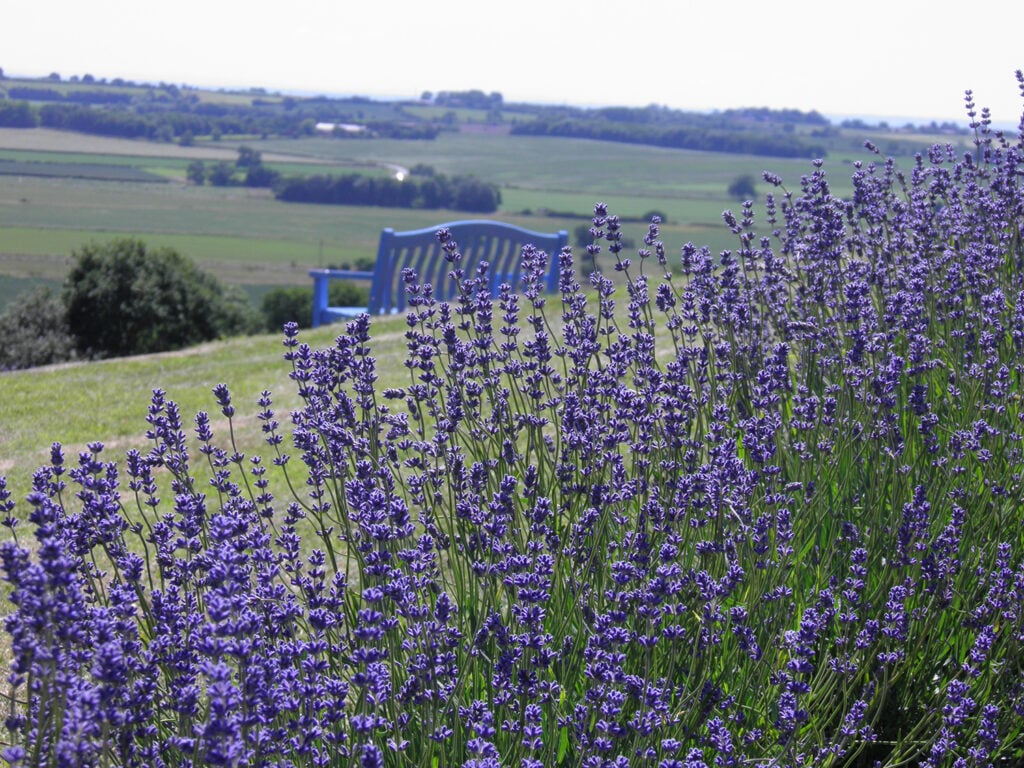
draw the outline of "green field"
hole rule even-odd
[[[164,180],[161,176],[130,165],[98,163],[79,163],[36,161],[4,160],[0,159],[0,175],[17,176],[35,176],[59,178],[77,178],[107,181],[148,182],[160,182]]]
[[[48,175],[0,174],[0,305],[31,280],[59,281],[68,268],[70,253],[83,244],[123,236],[138,236],[153,245],[174,247],[229,283],[250,286],[306,284],[310,267],[344,264],[375,256],[381,228],[416,229],[468,216],[458,212],[278,203],[267,189],[195,187],[184,183],[187,164],[197,159],[211,162],[234,159],[241,141],[201,142],[192,147],[64,133],[45,129],[0,129],[0,167],[45,167]],[[382,174],[424,163],[448,175],[471,174],[501,187],[503,203],[495,217],[541,231],[573,230],[586,222],[595,202],[603,201],[622,217],[641,217],[655,210],[667,216],[662,236],[666,242],[706,244],[714,251],[735,247],[735,239],[721,223],[722,210],[739,206],[725,191],[737,176],[748,174],[758,180],[758,196],[770,190],[759,178],[765,169],[781,175],[790,190],[799,190],[800,178],[812,169],[808,161],[700,152],[584,140],[513,136],[469,130],[443,133],[434,141],[396,140],[278,139],[243,142],[262,153],[266,165],[285,174],[360,172]],[[852,159],[868,159],[867,152],[838,149],[826,161],[835,194],[848,194]],[[150,174],[176,183],[116,181],[118,175]],[[625,236],[638,243],[645,232],[644,224],[626,224]]]
[[[383,139],[371,141],[340,141],[321,138],[258,141],[249,144],[264,153],[287,152],[335,160],[397,163],[408,167],[425,162],[444,174],[471,174],[503,186],[549,191],[569,191],[608,196],[613,194],[634,196],[681,197],[696,193],[705,196],[710,190],[727,202],[726,187],[738,174],[750,173],[759,178],[762,170],[773,170],[796,187],[800,177],[811,170],[809,161],[701,152],[586,140],[465,132],[440,134],[435,141],[421,142]],[[849,158],[838,156],[829,159],[829,165],[838,171],[836,182],[848,189],[850,176],[844,167]]]

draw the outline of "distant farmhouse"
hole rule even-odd
[[[327,133],[342,133],[357,134],[366,132],[367,128],[363,125],[345,123],[319,122],[315,126],[316,132]]]

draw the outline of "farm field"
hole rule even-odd
[[[726,194],[729,183],[742,174],[756,178],[759,197],[768,190],[759,177],[764,169],[779,174],[792,190],[811,169],[809,161],[690,151],[573,139],[512,136],[479,131],[443,132],[433,141],[399,140],[341,140],[330,138],[204,141],[192,146],[83,135],[46,129],[0,129],[0,169],[29,163],[44,175],[0,174],[0,307],[26,285],[41,281],[56,285],[65,273],[72,250],[88,242],[135,235],[155,246],[172,246],[229,284],[265,287],[306,283],[310,267],[340,265],[374,257],[381,228],[416,228],[467,217],[457,212],[280,203],[266,190],[237,187],[196,187],[185,183],[187,164],[196,160],[207,162],[233,161],[242,143],[260,152],[267,166],[283,174],[352,173],[385,174],[422,164],[448,175],[475,175],[502,188],[502,205],[494,217],[540,231],[570,230],[585,224],[595,202],[604,201],[621,217],[643,218],[655,211],[666,217],[665,241],[708,245],[714,253],[735,246],[736,240],[721,223],[722,210],[740,205]],[[826,160],[835,194],[849,193],[851,160],[867,158],[866,151],[839,151]],[[636,222],[624,225],[624,236],[639,243],[646,226]],[[139,173],[159,178],[161,182],[121,181],[116,177]]]
[[[447,174],[471,174],[506,187],[546,191],[566,191],[602,195],[616,194],[683,198],[712,191],[727,203],[726,185],[740,174],[752,174],[759,178],[763,169],[774,171],[796,186],[801,175],[810,172],[809,161],[681,150],[578,139],[514,136],[481,132],[442,133],[432,142],[415,142],[383,139],[372,141],[335,141],[319,138],[246,142],[251,146],[267,154],[287,151],[310,157],[338,160],[397,163],[408,167],[424,162]],[[838,173],[836,182],[848,188],[849,173]],[[845,158],[837,157],[828,161],[837,167]]]
[[[416,228],[466,216],[455,212],[287,204],[276,202],[266,190],[185,186],[185,165],[193,159],[227,159],[236,156],[236,145],[189,147],[39,131],[0,130],[0,160],[122,165],[160,174],[182,183],[147,184],[60,177],[0,176],[0,278],[60,280],[72,250],[83,243],[123,235],[138,236],[155,245],[171,245],[230,283],[272,285],[305,283],[309,267],[345,263],[360,257],[373,257],[381,228]],[[749,159],[728,158],[722,169],[699,153],[682,153],[592,142],[502,137],[472,134],[443,134],[438,141],[341,141],[326,139],[273,142],[245,142],[262,152],[269,165],[287,172],[303,162],[306,173],[358,168],[381,174],[384,162],[408,166],[424,163],[450,174],[471,173],[502,185],[506,199],[497,218],[540,230],[570,229],[584,222],[594,202],[607,198],[623,216],[641,216],[655,209],[668,215],[672,234],[723,249],[732,239],[719,223],[721,210],[731,205],[723,189],[739,170],[760,173]],[[541,215],[543,209],[585,217],[578,219]],[[578,180],[570,190],[557,180],[562,173]],[[650,183],[643,178],[661,167],[661,180]],[[639,241],[644,226],[626,234]],[[787,169],[794,175],[802,167],[792,162]]]

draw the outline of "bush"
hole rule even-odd
[[[730,197],[739,200],[752,200],[756,194],[756,188],[753,176],[745,174],[737,177],[728,185],[727,190]]]
[[[221,283],[171,248],[150,249],[138,239],[117,239],[105,244],[89,244],[74,253],[75,262],[64,284],[63,299],[77,350],[83,355],[96,357],[117,356],[173,350],[208,340],[248,332],[259,324],[243,296],[225,289]]]
[[[235,285],[222,285],[223,299],[224,320],[219,336],[227,337],[257,334],[264,331],[264,325],[263,316],[258,307],[254,305],[248,294],[242,287]]]
[[[75,358],[75,339],[69,332],[64,305],[59,296],[46,286],[16,297],[0,315],[0,370],[20,369],[68,361]]]
[[[266,330],[279,331],[289,322],[295,322],[299,328],[310,328],[312,320],[312,304],[313,292],[311,287],[291,286],[276,288],[266,293],[261,302],[261,309]],[[354,283],[343,281],[331,281],[328,288],[329,302],[331,306],[366,306],[368,302],[368,290]]]
[[[30,128],[38,126],[38,116],[29,103],[25,101],[13,101],[5,99],[0,99],[0,127]]]
[[[261,302],[261,311],[263,315],[265,329],[269,331],[280,331],[287,322],[295,322],[299,328],[307,328],[311,327],[313,288],[296,286],[274,288],[263,295]]]

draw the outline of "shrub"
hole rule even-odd
[[[311,287],[291,286],[275,288],[265,294],[261,302],[261,309],[266,330],[279,331],[289,322],[295,322],[299,328],[309,328],[312,323],[312,306],[313,292]],[[368,290],[356,284],[343,281],[331,281],[328,287],[329,305],[334,306],[368,306]]]
[[[623,277],[624,303],[607,276],[592,274],[590,292],[577,285],[571,249],[559,254],[559,296],[541,295],[547,255],[526,249],[524,292],[491,298],[485,276],[462,275],[456,243],[443,242],[461,288],[452,304],[410,285],[405,386],[379,386],[368,315],[352,320],[326,350],[302,344],[294,325],[285,330],[285,356],[302,404],[290,417],[290,445],[264,392],[256,406],[282,492],[277,496],[264,461],[237,453],[235,411],[227,385],[213,388],[219,426],[203,411],[189,440],[180,410],[156,389],[147,415],[149,450],[128,450],[122,475],[96,442],[69,468],[56,444],[26,503],[35,542],[22,542],[1,482],[0,503],[14,536],[0,550],[11,597],[10,747],[3,754],[10,764],[496,766],[898,766],[1021,765],[1024,760],[1024,418],[1019,388],[1024,350],[1024,144],[996,137],[976,121],[978,152],[965,158],[938,147],[905,178],[889,161],[857,166],[852,200],[835,198],[820,162],[791,192],[766,173],[765,237],[757,236],[753,204],[725,217],[738,246],[717,256],[688,242],[671,268],[655,222],[635,258],[658,263],[638,271],[619,248],[619,221],[599,205],[592,221]],[[643,272],[668,275],[655,286]]]
[[[235,285],[225,285],[216,283],[221,286],[223,301],[222,307],[223,313],[223,323],[220,329],[219,337],[226,337],[247,335],[260,333],[264,331],[264,325],[263,316],[258,307],[254,305],[248,294],[242,287]]]
[[[30,128],[38,125],[38,116],[29,103],[25,101],[14,101],[7,99],[0,99],[0,127]]]
[[[312,288],[298,286],[276,287],[265,293],[261,300],[261,310],[264,320],[265,329],[271,331],[280,331],[287,322],[295,322],[299,328],[307,328],[311,327],[312,309]]]
[[[727,187],[727,192],[730,197],[741,201],[754,199],[756,192],[755,182],[753,176],[747,174],[743,174],[735,178]]]
[[[90,356],[117,356],[173,350],[204,341],[251,331],[258,322],[244,297],[226,290],[219,282],[176,251],[168,248],[151,249],[138,239],[117,239],[105,244],[86,245],[73,254],[75,261],[64,285],[63,296],[68,321],[78,352]]]
[[[280,173],[263,165],[248,166],[243,184],[249,187],[273,187],[280,179]]]
[[[16,297],[0,315],[0,371],[33,367],[66,361],[75,358],[75,339],[69,332],[64,305],[57,294],[46,286]]]

